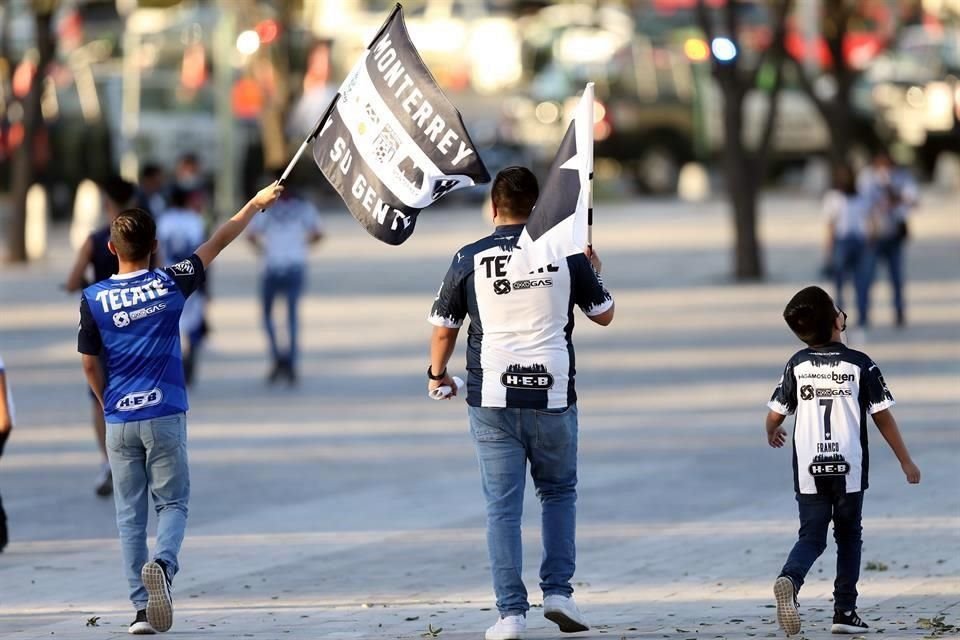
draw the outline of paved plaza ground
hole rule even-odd
[[[344,214],[328,216],[329,239],[315,254],[303,316],[303,381],[296,389],[266,387],[265,340],[260,327],[256,261],[245,244],[230,248],[213,272],[212,335],[189,416],[193,499],[176,592],[175,638],[407,638],[474,639],[496,618],[484,539],[483,501],[463,401],[433,402],[425,397],[429,305],[454,251],[488,230],[477,210],[453,207],[426,211],[412,239],[399,248],[376,243]],[[769,277],[763,284],[730,284],[730,226],[725,204],[634,201],[598,205],[595,243],[605,262],[605,280],[617,299],[617,318],[608,329],[577,321],[581,427],[577,596],[594,630],[574,637],[695,640],[778,637],[770,589],[798,529],[789,451],[768,449],[762,429],[764,406],[786,360],[799,347],[779,315],[794,290],[818,278],[824,232],[816,200],[779,194],[764,202],[762,227]],[[71,259],[64,230],[57,229],[48,260],[24,269],[5,265],[0,273],[0,348],[13,382],[19,422],[0,465],[0,488],[9,514],[12,543],[0,557],[0,639],[118,638],[132,618],[120,562],[112,502],[93,496],[97,460],[75,336],[78,298],[58,291]],[[960,213],[955,196],[930,193],[915,221],[909,253],[909,327],[894,330],[886,281],[875,286],[875,324],[864,348],[878,361],[898,402],[895,412],[924,480],[910,487],[878,432],[871,426],[871,488],[866,495],[860,613],[883,638],[957,637],[955,632],[919,621],[944,616],[943,625],[960,625]],[[805,638],[829,636],[834,550],[832,542],[800,594]],[[525,577],[535,604],[539,553],[537,501],[528,487]],[[535,607],[529,616],[531,639],[561,636]],[[463,375],[463,341],[450,370]]]

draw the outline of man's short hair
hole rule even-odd
[[[110,239],[119,258],[129,262],[139,261],[149,257],[153,250],[156,234],[156,225],[152,216],[145,210],[138,208],[123,210],[112,223],[110,229]]]
[[[519,220],[526,219],[530,214],[539,196],[539,186],[535,176],[528,168],[517,166],[511,166],[500,171],[494,179],[491,191],[491,200],[500,215]]]
[[[809,345],[822,345],[830,342],[832,337],[837,314],[834,302],[827,292],[817,286],[809,286],[796,293],[784,309],[783,316],[788,325],[798,338]]]
[[[104,180],[100,186],[106,197],[118,208],[122,209],[128,207],[132,204],[136,191],[136,186],[117,175],[113,175]]]

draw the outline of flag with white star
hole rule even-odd
[[[512,254],[508,269],[508,277],[521,277],[585,250],[589,242],[588,227],[592,216],[593,126],[594,84],[588,83],[541,190],[540,195]]]

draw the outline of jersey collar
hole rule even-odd
[[[494,233],[498,235],[510,235],[522,232],[523,228],[525,227],[525,223],[515,223],[517,224],[499,225],[497,226]]]
[[[133,272],[122,274],[115,274],[111,276],[111,280],[126,280],[133,279],[137,277],[142,276],[150,271],[146,269],[142,269]]]

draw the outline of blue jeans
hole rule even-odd
[[[886,263],[892,289],[894,307],[898,323],[902,323],[905,318],[905,306],[903,292],[904,280],[903,257],[903,249],[904,241],[897,237],[880,238],[867,258],[867,277],[870,283],[874,282],[877,263],[881,261]]]
[[[303,267],[294,267],[286,270],[267,270],[263,277],[261,297],[264,325],[270,344],[271,354],[275,362],[287,359],[292,365],[297,361],[298,305],[305,281],[305,273]],[[281,293],[286,295],[289,343],[289,351],[287,356],[281,354],[277,342],[275,327],[272,315],[274,298]]]
[[[186,417],[183,413],[135,422],[107,423],[106,440],[109,461],[113,477],[115,503],[125,571],[130,590],[130,599],[136,610],[145,608],[148,597],[140,576],[143,565],[148,561],[147,534],[148,512],[148,489],[152,496],[158,522],[156,546],[153,557],[166,563],[171,579],[179,568],[177,557],[183,540],[187,517],[190,487],[186,445]]]
[[[862,514],[863,492],[844,493],[842,488],[829,495],[797,494],[800,522],[799,538],[789,555],[780,575],[790,577],[799,591],[805,577],[814,563],[827,547],[827,532],[831,519],[834,524],[834,537],[837,544],[837,570],[834,589],[834,605],[836,610],[846,611],[855,610],[858,593],[856,587],[860,572],[862,537]]]
[[[836,294],[835,301],[838,308],[843,308],[843,290],[846,279],[849,275],[853,282],[856,301],[858,326],[864,327],[868,326],[869,304],[869,290],[871,282],[869,250],[865,239],[854,236],[848,236],[835,239],[833,261]]]
[[[529,608],[526,589],[522,579],[521,521],[526,477],[526,464],[529,459],[531,473],[542,508],[542,531],[543,553],[540,571],[540,586],[544,595],[570,595],[574,592],[570,582],[575,570],[575,545],[578,423],[576,404],[565,409],[549,410],[468,407],[471,432],[476,445],[487,512],[487,540],[498,610],[502,616],[524,614]]]

